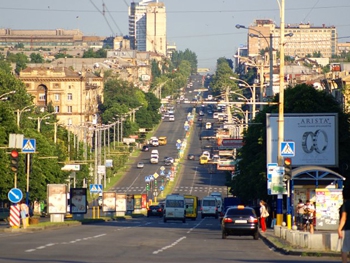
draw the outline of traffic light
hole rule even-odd
[[[17,150],[12,150],[10,154],[11,170],[16,173],[17,173],[19,164],[19,154]]]
[[[146,191],[149,191],[150,190],[150,186],[147,182],[146,187]]]
[[[154,183],[155,187],[157,187],[157,180],[155,180]]]
[[[284,179],[286,180],[290,180],[292,177],[292,162],[291,158],[284,158]]]

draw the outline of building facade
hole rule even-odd
[[[329,58],[337,54],[337,32],[335,26],[328,26],[323,25],[319,27],[311,25],[310,23],[304,24],[287,24],[285,28],[285,34],[294,34],[291,36],[285,37],[284,51],[286,56],[297,57],[304,57],[308,55],[313,55],[314,52],[320,52],[323,57]],[[261,49],[268,49],[272,37],[272,45],[273,49],[279,50],[280,42],[280,28],[276,26],[272,20],[266,19],[259,19],[254,21],[253,25],[250,26],[248,30],[248,44],[249,56],[258,56]],[[261,37],[256,37],[257,34]]]
[[[155,52],[161,54],[166,55],[166,48],[167,44],[166,37],[166,11],[164,3],[159,2],[154,0],[144,0],[138,3],[133,2],[129,8],[129,27],[130,47],[135,50],[142,51],[148,51]]]
[[[57,117],[58,123],[64,126],[80,126],[97,122],[98,104],[103,101],[103,78],[96,76],[90,72],[83,71],[77,72],[65,67],[42,67],[28,67],[20,72],[19,78],[25,85],[28,93],[34,97],[33,103],[43,111],[46,111],[49,105],[53,107]]]

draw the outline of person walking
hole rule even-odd
[[[29,209],[27,205],[23,200],[20,204],[20,212],[22,223],[23,229],[26,229],[27,227],[27,218],[29,215]]]
[[[268,211],[267,210],[267,206],[266,201],[265,203],[262,199],[260,202],[260,220],[261,230],[262,232],[266,232],[266,219],[269,215]]]
[[[347,258],[350,251],[350,190],[344,188],[343,191],[343,204],[340,211],[340,220],[338,228],[338,234],[339,240],[340,238],[342,242],[341,253],[342,263],[347,263]]]
[[[304,204],[302,200],[303,199],[299,199],[299,203],[298,203],[296,208],[297,212],[297,226],[299,230],[302,230],[303,226],[303,222],[304,208]]]

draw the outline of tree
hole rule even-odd
[[[33,63],[43,63],[44,61],[43,56],[42,58],[41,54],[37,53],[31,53],[30,56],[30,61]]]
[[[239,162],[238,166],[239,174],[233,178],[231,184],[234,194],[239,196],[244,200],[263,199],[267,199],[266,179],[266,113],[278,113],[278,106],[269,106],[259,113],[254,121],[255,125],[250,126],[244,137],[244,145],[240,150],[238,154]],[[329,94],[324,91],[317,91],[311,86],[303,84],[285,90],[285,113],[326,113],[333,112],[338,113],[339,119],[339,132],[338,136],[339,144],[339,158],[340,164],[348,164],[350,154],[348,150],[350,146],[349,121],[349,115],[344,113],[338,103],[331,94]],[[350,178],[350,171],[343,171],[343,175]],[[276,95],[273,101],[278,103],[278,95]],[[332,168],[337,172],[340,170]]]

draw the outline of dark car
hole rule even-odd
[[[187,159],[190,160],[195,160],[195,155],[193,154],[188,154]]]
[[[148,145],[144,145],[142,148],[142,151],[147,152],[149,151],[149,146]]]
[[[163,206],[159,205],[153,205],[149,206],[147,213],[147,217],[153,216],[157,216],[162,217],[163,215]]]
[[[221,225],[222,235],[222,239],[226,239],[228,235],[243,236],[247,236],[251,235],[256,241],[259,237],[258,226],[258,218],[253,208],[241,205],[237,205],[239,206],[229,207],[227,210],[222,220]]]

